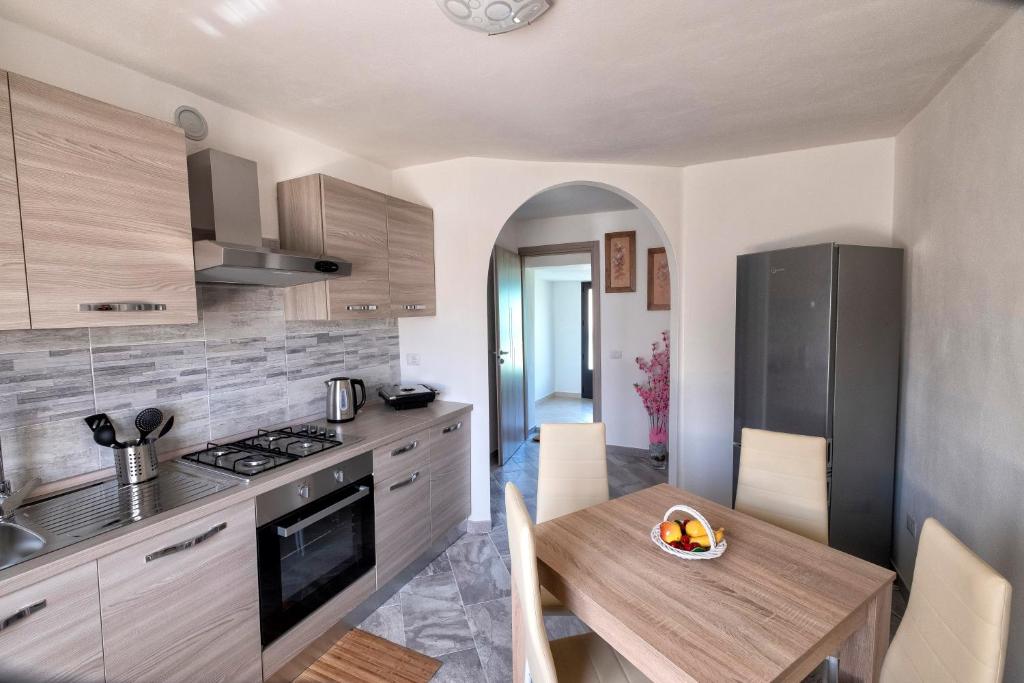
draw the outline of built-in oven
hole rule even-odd
[[[372,454],[367,452],[342,463],[258,496],[256,500],[260,612],[262,642],[265,647],[339,593],[375,566]]]

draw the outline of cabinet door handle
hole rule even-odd
[[[222,522],[203,533],[195,537],[174,545],[163,548],[147,555],[145,559],[147,563],[168,555],[176,553],[193,547],[207,540],[226,528],[226,522]]]
[[[396,490],[412,484],[419,478],[420,472],[416,471],[406,480],[392,485],[389,487],[389,491],[394,491]]]
[[[160,303],[134,302],[104,302],[100,303],[81,303],[77,306],[80,312],[138,312],[161,311],[167,310],[167,305]]]
[[[457,431],[461,429],[463,425],[461,421],[455,424],[450,425],[442,429],[442,434],[448,434]]]
[[[347,305],[346,308],[349,311],[374,311],[378,310],[378,306],[375,304],[357,304],[353,305]]]
[[[47,600],[44,599],[22,608],[0,621],[0,632],[8,629],[32,615],[44,609],[47,605]]]
[[[425,310],[427,305],[421,304],[407,304],[402,307],[406,310],[410,311]]]
[[[401,455],[409,452],[417,448],[419,443],[418,440],[415,440],[401,447],[392,450],[391,455],[393,457]]]

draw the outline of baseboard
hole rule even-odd
[[[467,521],[467,533],[474,534],[478,534],[489,533],[492,529],[492,523],[490,519],[486,520],[473,520],[471,519]]]
[[[578,392],[577,393],[569,392],[558,392],[556,391],[549,395],[551,397],[571,399],[582,399],[582,394]]]

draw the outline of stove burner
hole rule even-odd
[[[342,445],[340,430],[328,430],[312,424],[302,424],[273,431],[261,430],[254,436],[227,444],[208,444],[207,449],[183,456],[183,460],[228,471],[247,478],[304,457],[308,457],[338,446]]]

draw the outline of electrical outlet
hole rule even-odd
[[[614,360],[618,360],[622,358],[622,350],[611,350],[609,353],[609,358]]]
[[[912,537],[916,537],[917,531],[917,527],[916,522],[913,516],[908,512],[906,515],[906,528]]]
[[[420,355],[417,353],[406,353],[406,361],[407,365],[412,366],[420,366]]]

